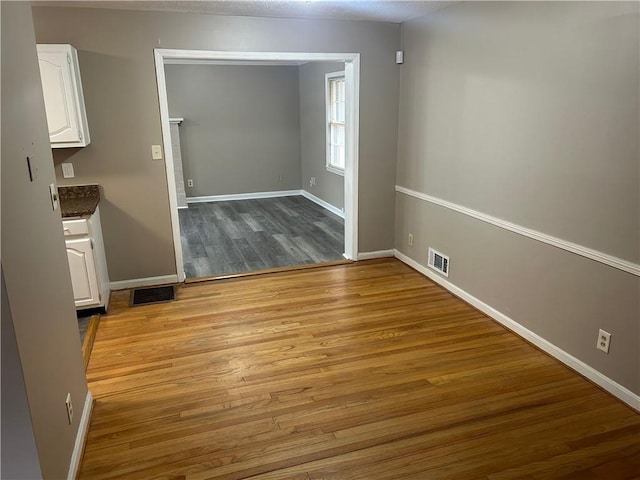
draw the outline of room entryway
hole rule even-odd
[[[170,208],[178,279],[217,277],[245,272],[357,258],[357,208],[359,65],[359,54],[332,53],[222,52],[155,49],[156,67]],[[181,137],[183,129],[189,142],[203,128],[197,100],[191,117],[182,114],[190,107],[169,106],[167,64],[172,68],[172,85],[176,85],[176,67],[184,65],[194,74],[208,66],[228,66],[229,70],[216,70],[215,79],[221,79],[242,68],[272,67],[262,85],[244,91],[252,97],[275,78],[277,66],[300,70],[300,116],[307,118],[310,78],[322,78],[319,87],[313,83],[315,91],[325,99],[326,72],[318,72],[319,68],[343,69],[340,81],[333,79],[337,86],[342,82],[341,117],[331,120],[342,124],[343,132],[330,138],[342,142],[341,170],[330,174],[342,179],[338,191],[334,186],[335,182],[317,177],[331,170],[325,167],[323,113],[318,129],[314,119],[313,128],[300,124],[300,137],[281,144],[290,146],[309,138],[309,130],[321,131],[320,144],[308,147],[315,159],[322,146],[322,157],[319,164],[324,172],[314,172],[304,162],[307,157],[303,146],[301,166],[277,163],[280,158],[296,158],[287,150],[267,149],[246,153],[248,142],[268,142],[266,135],[271,129],[281,136],[284,128],[277,127],[284,117],[279,106],[273,110],[276,117],[258,122],[259,127],[240,128],[237,114],[252,108],[240,106],[243,99],[226,108],[218,104],[213,111],[229,115],[227,121],[210,131],[217,135],[216,141],[205,147],[207,138],[195,147],[186,146],[186,156],[195,156],[196,149],[205,153],[197,156],[217,165],[205,171],[184,161],[184,172],[176,172],[176,131],[171,139],[170,115],[179,119],[173,127]],[[184,174],[187,191],[179,199],[176,184],[177,173]],[[227,96],[254,74],[246,75],[222,90]],[[212,91],[212,83],[204,83],[210,88],[201,88],[202,96]],[[283,72],[279,86],[287,85],[288,77]],[[241,142],[229,147],[229,139],[237,137]],[[264,185],[266,178],[283,185]],[[253,168],[246,161],[252,158],[256,162]],[[269,160],[276,167],[264,169]],[[264,110],[257,109],[254,101],[254,115]],[[192,76],[184,83],[195,84]],[[310,64],[317,65],[318,69],[305,68]]]

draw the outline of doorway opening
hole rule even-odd
[[[323,215],[322,201],[318,198],[312,199],[315,203],[307,201],[314,195],[305,195],[306,189],[289,188],[271,195],[258,192],[255,199],[242,198],[244,204],[235,202],[238,198],[222,195],[216,198],[192,196],[189,202],[195,207],[202,209],[206,207],[211,209],[210,215],[222,215],[225,209],[240,212],[251,226],[251,214],[244,209],[256,208],[260,217],[260,195],[270,202],[275,202],[274,211],[283,211],[300,220],[306,216],[335,238],[335,232],[331,232],[331,225],[339,225],[331,217],[335,212],[344,217],[344,240],[343,257],[348,260],[357,259],[357,208],[358,142],[359,66],[359,54],[337,53],[235,52],[155,49],[155,55],[157,79],[171,218],[176,265],[179,281],[184,281],[186,277],[203,276],[185,271],[185,257],[191,253],[184,250],[181,235],[181,218],[184,231],[186,215],[178,207],[185,207],[184,192],[180,192],[176,178],[181,172],[176,173],[176,162],[180,161],[180,154],[174,154],[172,132],[183,119],[170,118],[166,66],[207,64],[212,65],[257,66],[300,65],[318,62],[334,62],[344,65],[345,114],[343,200],[343,211],[324,211],[327,218],[315,218]],[[316,262],[322,262],[317,249],[306,248]],[[298,252],[303,253],[305,242],[301,241]],[[225,255],[219,249],[217,255]],[[300,263],[310,263],[309,259]]]

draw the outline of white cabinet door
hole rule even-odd
[[[89,136],[81,82],[76,50],[69,45],[37,45],[38,56],[47,120],[52,147],[77,147],[86,146],[89,142]]]
[[[73,288],[74,296],[76,307],[100,303],[100,297],[91,242],[90,238],[66,239],[66,247]]]

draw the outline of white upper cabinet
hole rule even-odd
[[[38,44],[37,48],[50,140],[52,148],[81,147],[88,145],[90,141],[77,53],[76,49],[66,44]]]

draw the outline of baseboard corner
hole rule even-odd
[[[301,195],[305,198],[322,207],[334,214],[343,219],[345,218],[345,212],[341,209],[331,204],[309,192],[305,190],[301,190]]]

